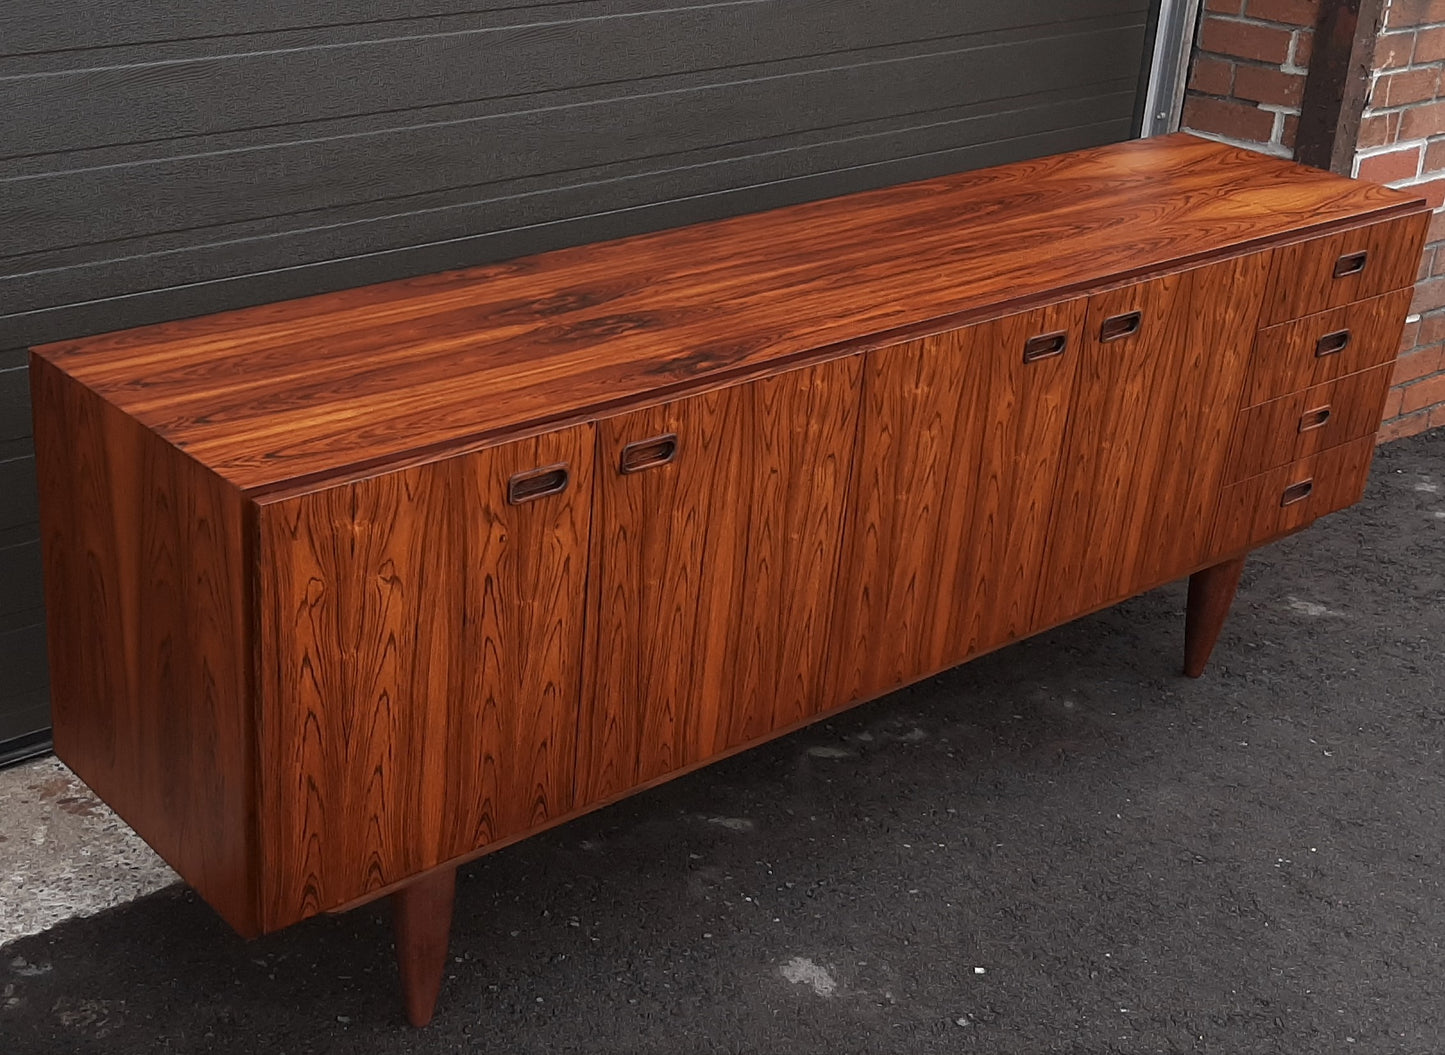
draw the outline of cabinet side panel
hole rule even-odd
[[[262,834],[266,847],[265,922],[269,930],[349,901],[443,861],[443,813],[448,755],[447,704],[462,686],[460,648],[464,588],[459,537],[459,465],[448,461],[388,474],[261,507],[260,516],[263,695],[259,727]]]
[[[237,930],[246,936],[259,932],[252,759],[247,501],[233,488],[37,356],[31,360],[56,751],[58,755]]]

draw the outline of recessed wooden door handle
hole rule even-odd
[[[518,505],[548,496],[563,493],[566,489],[570,480],[569,467],[564,463],[516,473],[508,479],[507,502],[512,505]]]
[[[1108,342],[1124,338],[1137,332],[1140,328],[1142,321],[1142,313],[1138,310],[1109,317],[1102,324],[1100,330],[1100,342]]]
[[[619,469],[622,474],[631,474],[662,466],[672,462],[677,456],[679,444],[676,434],[668,433],[626,445],[622,450],[620,460]]]
[[[1324,335],[1316,342],[1315,357],[1324,357],[1342,352],[1351,342],[1351,332],[1347,328]]]
[[[1332,413],[1331,407],[1327,405],[1307,411],[1301,416],[1298,429],[1301,433],[1315,429],[1323,426],[1330,420]]]
[[[1341,255],[1336,262],[1333,271],[1333,277],[1339,278],[1361,273],[1365,270],[1368,259],[1368,250]]]
[[[1308,498],[1313,492],[1313,478],[1290,485],[1283,491],[1280,503],[1281,507],[1286,507]]]
[[[1062,355],[1067,347],[1067,334],[1062,331],[1032,337],[1025,342],[1023,353],[1023,362],[1029,363]]]

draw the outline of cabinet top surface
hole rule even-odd
[[[1427,208],[1409,195],[1182,134],[1086,150],[504,262],[48,345],[34,351],[248,493],[262,496],[505,438],[509,435],[768,370],[840,346],[865,346],[923,331],[932,322],[991,314],[1185,262],[1195,262],[1302,234]]]

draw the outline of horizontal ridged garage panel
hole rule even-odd
[[[21,344],[526,253],[1126,138],[1133,120],[1149,5],[1139,0],[757,0],[687,5],[610,0],[568,4],[487,4],[460,14],[440,4],[204,5],[61,3],[44,19],[0,21],[0,69],[8,101],[0,116],[0,222],[8,235],[0,256],[0,346]]]

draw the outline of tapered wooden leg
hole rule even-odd
[[[1194,573],[1190,578],[1186,613],[1184,674],[1193,678],[1201,676],[1217,641],[1235,595],[1246,559],[1242,556]]]
[[[445,968],[455,892],[456,868],[442,868],[418,879],[391,895],[396,951],[407,1020],[414,1027],[425,1027],[432,1018]]]

